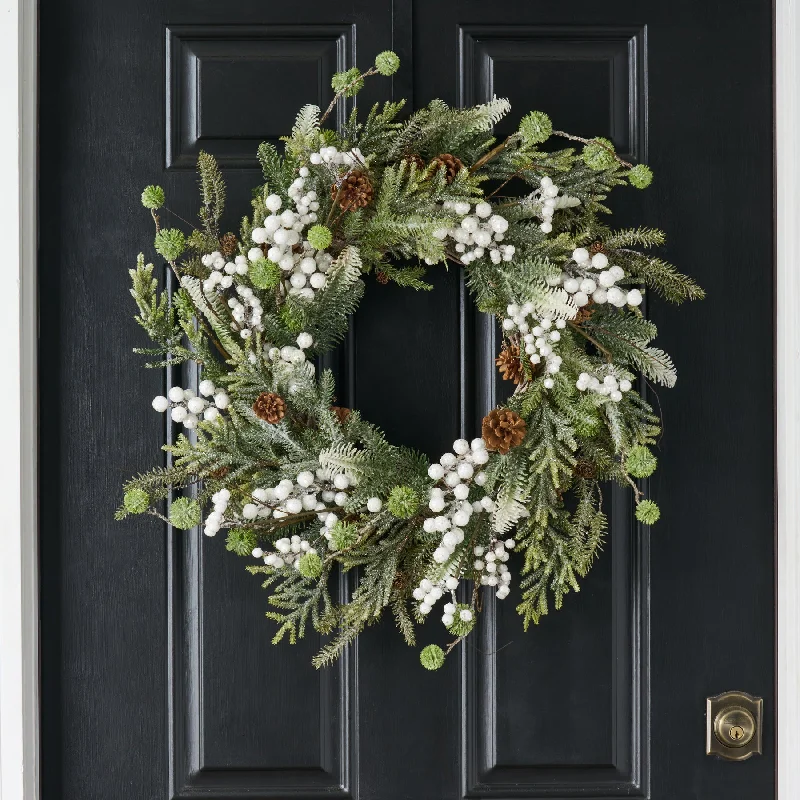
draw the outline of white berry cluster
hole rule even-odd
[[[254,228],[251,235],[256,244],[270,245],[265,256],[280,267],[284,274],[283,286],[285,291],[306,300],[313,300],[315,292],[325,287],[327,280],[325,276],[333,261],[332,255],[324,251],[315,249],[303,236],[306,227],[316,222],[319,205],[317,194],[313,190],[305,192],[305,182],[310,173],[307,167],[302,167],[288,190],[288,194],[295,204],[295,211],[287,209],[278,214],[283,204],[282,198],[276,194],[269,195],[265,202],[267,209],[272,213],[264,219],[263,227]],[[248,252],[249,261],[257,261],[265,257],[261,247],[253,247]]]
[[[445,613],[442,619],[446,626],[453,623],[453,618],[452,614],[455,610],[456,599],[454,594],[459,582],[456,577],[450,575],[435,582],[428,578],[424,578],[412,594],[419,604],[418,609],[421,614],[428,615],[437,601],[442,598],[446,590],[451,593],[452,602],[444,606]],[[448,611],[452,605],[452,611]]]
[[[290,538],[286,537],[279,539],[274,543],[277,552],[265,552],[260,548],[255,548],[252,552],[253,557],[262,558],[265,564],[274,568],[279,569],[288,565],[293,565],[297,570],[301,557],[307,554],[314,554],[318,552],[308,542],[302,539],[298,535],[294,535]]]
[[[597,253],[591,256],[586,248],[581,247],[574,250],[572,254],[574,265],[570,271],[562,273],[560,280],[566,292],[570,294],[577,307],[588,305],[590,297],[598,305],[609,303],[617,307],[626,305],[637,306],[642,303],[642,293],[637,289],[624,290],[614,284],[625,277],[624,269],[615,265],[608,267],[608,257],[603,253]],[[600,270],[599,275],[591,270]]]
[[[247,274],[249,268],[247,258],[242,255],[237,255],[233,261],[227,262],[219,251],[215,251],[202,256],[201,260],[202,264],[212,270],[208,277],[203,281],[203,287],[206,292],[214,291],[217,287],[228,290],[233,284],[235,275],[243,276]]]
[[[539,204],[539,213],[544,221],[539,225],[543,233],[552,233],[552,220],[556,210],[580,205],[580,199],[566,195],[559,195],[560,188],[553,183],[552,179],[546,176],[540,179],[540,189],[535,191],[530,198]]]
[[[466,202],[445,201],[444,207],[463,217],[459,225],[449,228],[441,228],[434,231],[432,235],[443,242],[448,237],[455,241],[454,249],[459,255],[460,262],[465,265],[487,254],[494,264],[498,264],[502,261],[511,261],[515,252],[515,246],[501,244],[509,225],[508,221],[499,214],[493,214],[491,203],[481,202],[476,205],[472,214],[470,214],[471,206]]]
[[[548,389],[554,387],[554,380],[549,376],[560,372],[562,358],[556,351],[557,344],[561,339],[561,332],[566,326],[566,322],[562,319],[553,320],[548,317],[539,317],[534,314],[534,306],[530,303],[510,304],[507,308],[507,316],[502,323],[503,330],[507,332],[518,331],[522,336],[525,352],[529,357],[532,364],[537,365],[544,359],[547,376],[542,384]]]
[[[347,502],[348,496],[344,491],[335,491],[329,482],[324,479],[324,472],[320,468],[316,475],[310,471],[302,471],[297,475],[295,480],[283,479],[276,486],[256,488],[252,493],[253,502],[245,504],[242,510],[242,518],[249,520],[272,517],[278,519],[307,512],[316,512],[320,519],[324,520],[331,508],[342,506]]]
[[[171,408],[171,417],[174,422],[183,424],[186,429],[196,428],[200,415],[207,421],[214,421],[219,415],[219,411],[227,408],[230,401],[229,397],[224,390],[218,390],[210,380],[203,380],[199,386],[200,396],[196,395],[191,389],[186,389],[176,386],[170,388],[167,397],[157,395],[152,402],[152,407],[157,411],[162,413]],[[208,400],[203,398],[213,398]]]
[[[511,574],[506,564],[510,556],[508,551],[515,547],[515,540],[510,538],[504,541],[497,539],[493,539],[487,548],[480,546],[475,546],[473,553],[476,557],[472,567],[480,574],[480,585],[494,586],[498,587],[496,594],[499,599],[504,599],[510,591]]]
[[[358,147],[346,152],[339,151],[335,146],[328,146],[320,149],[320,151],[310,155],[309,159],[311,164],[316,165],[327,165],[332,167],[343,166],[347,167],[348,169],[365,163],[365,158]]]
[[[204,535],[211,537],[215,536],[222,526],[230,498],[230,490],[222,488],[211,497],[214,509],[206,518],[204,525]]]
[[[261,300],[250,287],[240,284],[236,286],[236,296],[231,297],[228,302],[234,321],[231,326],[235,329],[238,324],[240,335],[244,339],[249,339],[253,331],[262,330],[261,322],[263,310]]]
[[[583,372],[581,372],[576,382],[576,387],[581,391],[585,391],[594,392],[602,396],[608,396],[613,402],[621,402],[624,393],[628,392],[632,386],[631,382],[626,379],[618,380],[616,376],[610,374],[603,377],[602,382],[599,377]]]

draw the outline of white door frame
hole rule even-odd
[[[39,800],[39,726],[37,526],[36,315],[36,251],[37,37],[36,0],[0,0],[0,107],[5,111],[0,131],[0,173],[10,181],[0,192],[0,236],[6,255],[0,264],[3,279],[0,294],[0,454],[0,647],[0,800]],[[776,174],[777,269],[776,308],[778,531],[777,563],[778,643],[777,653],[778,715],[778,793],[780,800],[796,800],[800,795],[800,657],[800,317],[796,312],[800,289],[800,0],[776,0]]]

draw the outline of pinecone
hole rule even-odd
[[[384,285],[389,283],[389,276],[386,272],[382,271],[378,271],[376,274],[376,278],[377,282]]]
[[[345,424],[351,414],[351,410],[348,408],[336,406],[331,406],[330,409],[335,415],[341,425]]]
[[[572,321],[576,324],[580,324],[585,321],[591,318],[594,312],[595,303],[591,298],[588,304],[578,309],[578,312]]]
[[[331,197],[335,202],[338,194],[338,204],[343,211],[353,210],[367,206],[373,198],[373,188],[368,175],[360,170],[353,170],[344,177],[340,188],[336,183],[331,186]]]
[[[275,424],[279,422],[284,418],[286,411],[286,404],[283,398],[277,394],[270,392],[262,392],[253,404],[253,410],[257,417],[271,424]]]
[[[229,467],[221,467],[209,473],[209,477],[210,477],[216,480],[221,480],[227,475],[229,471]]]
[[[220,249],[221,254],[226,258],[230,258],[238,250],[238,241],[236,236],[233,232],[228,232],[221,237],[219,241]]]
[[[435,170],[443,166],[445,169],[445,179],[447,184],[451,184],[464,165],[460,159],[448,153],[438,155],[430,164]]]
[[[482,424],[482,437],[486,445],[487,449],[496,451],[502,454],[508,453],[510,449],[519,445],[524,439],[526,432],[526,423],[516,412],[505,408],[497,408],[484,417]]]
[[[495,362],[504,380],[510,380],[515,384],[521,383],[524,379],[524,371],[520,356],[520,348],[516,345],[504,345]]]
[[[595,477],[595,469],[593,464],[589,461],[581,459],[576,462],[573,470],[575,475],[580,478],[587,479],[591,479]]]
[[[416,165],[418,171],[421,172],[425,171],[426,167],[426,163],[424,159],[417,154],[406,154],[403,159],[409,166]]]
[[[588,248],[590,255],[594,255],[598,253],[605,253],[604,243],[598,241],[593,242]]]

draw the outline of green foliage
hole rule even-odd
[[[552,122],[549,116],[543,112],[539,111],[532,111],[521,119],[519,130],[525,144],[530,145],[536,145],[545,142],[552,134],[553,129]]]
[[[178,260],[184,251],[186,246],[186,240],[184,235],[179,229],[163,229],[157,232],[154,243],[155,250],[169,262],[174,262]]]
[[[207,233],[215,237],[219,236],[219,221],[224,211],[226,195],[226,186],[220,170],[214,157],[202,150],[198,156],[198,169],[200,181],[202,204],[199,215]]]
[[[263,290],[267,290],[274,289],[280,281],[282,273],[279,266],[273,262],[267,259],[260,259],[249,265],[248,276],[254,287]]]
[[[401,485],[392,488],[387,501],[387,508],[391,514],[399,519],[408,519],[416,512],[420,505],[421,499],[417,491],[409,486]]]
[[[175,527],[181,529],[190,529],[198,525],[200,521],[201,511],[199,503],[186,497],[181,497],[176,499],[171,503],[169,513],[169,521]]]
[[[240,556],[250,556],[258,544],[258,539],[256,534],[253,530],[244,528],[233,528],[228,531],[226,542],[226,549]]]
[[[647,165],[639,164],[631,168],[628,174],[628,179],[631,185],[637,188],[642,189],[646,188],[652,183],[653,175],[652,171]]]
[[[420,662],[424,668],[433,671],[440,669],[443,665],[445,660],[445,654],[441,647],[434,644],[432,644],[425,647],[420,653]]]
[[[646,499],[639,502],[636,508],[636,516],[637,520],[646,525],[650,526],[656,523],[660,518],[661,514],[660,509],[654,501]]]
[[[387,50],[380,53],[376,56],[375,63],[375,67],[379,73],[385,76],[390,76],[398,71],[400,64],[400,58],[392,51]]]
[[[617,163],[614,153],[614,147],[611,141],[602,137],[597,137],[584,146],[582,157],[587,166],[594,170],[606,170],[614,167]]]
[[[148,510],[150,503],[150,497],[145,491],[138,487],[134,487],[125,492],[123,502],[125,510],[131,514],[142,514]]]
[[[142,205],[146,208],[153,210],[156,210],[163,206],[165,202],[165,197],[164,190],[159,186],[155,185],[151,185],[146,187],[142,193],[141,198]]]
[[[627,456],[625,463],[628,473],[636,478],[646,478],[653,474],[657,466],[657,458],[650,451],[647,447],[639,445],[631,449]]]

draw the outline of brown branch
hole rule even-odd
[[[363,73],[360,73],[358,78],[350,83],[334,95],[334,97],[323,115],[320,119],[319,123],[321,126],[334,109],[337,103],[358,81],[376,74],[379,72],[375,66]]]
[[[502,142],[483,155],[479,160],[475,162],[469,170],[469,175],[474,173],[506,148],[511,142],[517,138],[517,133],[510,135]]]
[[[589,139],[577,136],[561,131],[554,130],[552,134],[566,139],[580,142],[586,145],[595,143],[613,155],[616,160],[622,165],[630,169],[633,168],[633,165],[619,157],[616,153],[613,148],[606,145],[602,142],[595,138]]]
[[[569,326],[583,336],[594,345],[602,352],[606,355],[608,361],[612,361],[612,355],[610,351],[604,347],[595,339],[590,335],[579,325],[572,321],[568,321]]]

